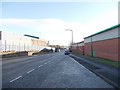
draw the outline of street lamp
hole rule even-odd
[[[67,31],[71,31],[71,41],[72,39],[71,44],[73,44],[73,30],[69,29],[64,29]]]

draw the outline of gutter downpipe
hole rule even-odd
[[[91,56],[94,57],[94,54],[92,42],[92,36],[91,38]]]

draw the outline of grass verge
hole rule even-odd
[[[75,53],[71,53],[74,55],[79,56],[77,57],[82,57],[88,59],[92,61],[94,61],[98,63],[103,64],[116,68],[120,68],[120,62],[111,61],[111,60],[97,57],[93,57],[84,55],[82,55]]]

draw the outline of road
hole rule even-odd
[[[54,53],[43,55],[37,55],[30,57],[21,58],[10,60],[3,60],[2,65],[2,84],[3,88],[113,88],[113,87],[100,78],[80,64],[68,55],[64,55],[63,51],[58,53]]]

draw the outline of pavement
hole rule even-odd
[[[96,62],[92,60],[90,60],[81,56],[77,56],[72,54],[69,55],[76,60],[78,62],[84,66],[88,69],[90,70],[97,75],[106,81],[110,84],[117,89],[120,89],[119,85],[119,81],[120,77],[119,75],[120,69],[116,68],[103,64]]]
[[[64,55],[64,52],[60,52],[58,53],[54,53],[43,55],[37,55],[30,57],[26,58],[20,58],[13,60],[3,60],[2,65],[2,85],[4,89],[7,88],[113,88],[114,90],[114,87],[108,83],[92,72],[76,61],[68,55]]]

